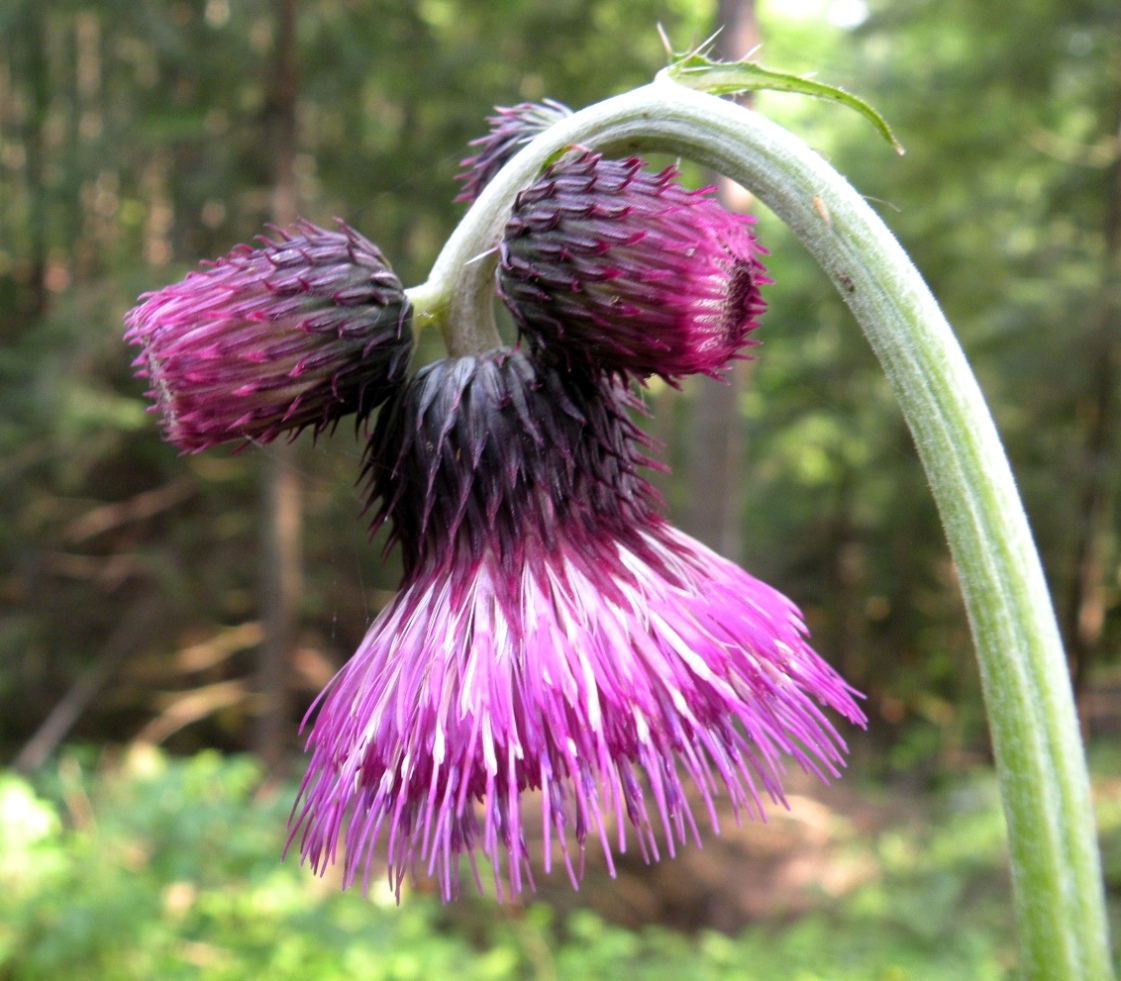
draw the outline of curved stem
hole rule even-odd
[[[597,104],[557,123],[525,148],[492,180],[447,244],[423,290],[438,300],[442,323],[454,349],[486,342],[487,325],[493,331],[494,250],[516,191],[528,185],[557,151],[576,143],[611,151],[662,150],[694,159],[742,183],[786,222],[826,271],[863,328],[896,393],[931,484],[961,582],[976,647],[1008,828],[1013,884],[1024,975],[1035,980],[1112,978],[1100,866],[1084,756],[1065,659],[1041,566],[1002,445],[975,378],[935,299],[890,231],[839,173],[797,138],[750,110],[660,79],[651,85]]]

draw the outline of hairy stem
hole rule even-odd
[[[597,104],[557,123],[520,152],[484,190],[437,260],[428,283],[417,289],[455,354],[497,345],[493,319],[494,251],[516,192],[530,183],[553,156],[569,144],[592,146],[610,153],[665,151],[690,158],[742,183],[789,225],[830,277],[863,328],[895,391],[931,484],[959,575],[975,642],[1007,822],[1014,893],[1024,976],[1040,980],[1111,979],[1103,890],[1086,767],[1064,655],[1040,563],[1002,445],[975,378],[936,301],[893,235],[839,173],[797,138],[762,117],[735,104],[663,80]]]

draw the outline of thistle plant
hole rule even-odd
[[[1002,448],[974,378],[934,299],[888,230],[838,173],[790,133],[718,95],[764,86],[832,99],[855,108],[895,142],[875,111],[845,92],[748,63],[716,64],[697,51],[679,58],[650,85],[573,113],[556,103],[499,110],[461,177],[470,207],[423,284],[403,291],[376,249],[347,230],[330,234],[306,225],[148,297],[128,318],[169,437],[192,451],[233,437],[259,441],[382,406],[365,450],[367,502],[403,553],[402,587],[309,714],[311,763],[293,811],[290,840],[319,872],[343,855],[345,884],[365,882],[383,847],[394,888],[409,874],[435,875],[445,900],[457,894],[463,857],[481,886],[478,857],[489,861],[499,890],[533,885],[521,796],[538,791],[546,874],[556,853],[577,883],[588,835],[601,839],[607,864],[631,835],[648,861],[701,834],[688,799],[699,800],[714,827],[717,796],[747,817],[782,799],[782,772],[789,761],[828,780],[844,765],[843,721],[864,725],[857,695],[812,648],[793,602],[670,526],[644,473],[652,449],[633,422],[636,382],[718,373],[743,352],[762,312],[763,254],[747,223],[666,173],[650,174],[633,153],[663,151],[698,161],[742,183],[791,227],[830,276],[864,329],[899,399],[940,508],[974,632],[1007,822],[1024,975],[1038,980],[1111,977],[1102,888],[1085,765],[1062,650],[1038,559]],[[403,377],[411,327],[441,329],[449,356]],[[494,325],[496,292],[512,310],[520,343],[506,348]]]

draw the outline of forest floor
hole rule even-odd
[[[689,931],[708,927],[731,934],[753,922],[787,920],[830,905],[880,876],[882,864],[875,852],[882,835],[904,827],[918,834],[925,823],[922,802],[915,797],[856,787],[842,780],[826,786],[797,770],[786,778],[786,808],[767,802],[765,822],[744,816],[738,821],[729,806],[717,806],[720,833],[715,835],[707,825],[703,802],[693,802],[702,844],[699,848],[692,842],[677,846],[673,860],[666,860],[664,839],[660,844],[664,860],[648,864],[641,859],[631,834],[629,852],[615,858],[616,876],[610,877],[597,845],[590,846],[579,894],[574,894],[564,872],[537,879],[537,898],[560,910],[592,907],[607,920],[630,928],[655,922]]]
[[[888,789],[854,771],[827,787],[794,772],[785,779],[788,807],[768,806],[766,821],[742,821],[718,808],[720,835],[702,826],[701,841],[647,866],[633,844],[616,860],[613,878],[598,844],[589,842],[580,890],[574,891],[560,861],[544,876],[541,841],[529,840],[536,891],[498,905],[483,868],[486,896],[477,898],[465,868],[459,901],[442,905],[432,880],[421,877],[395,900],[381,869],[372,869],[369,894],[341,890],[339,865],[317,878],[292,855],[280,860],[293,786],[262,796],[257,762],[210,751],[180,759],[151,748],[120,751],[70,749],[30,781],[0,771],[0,882],[0,977],[14,981],[87,981],[148,977],[226,981],[246,977],[419,981],[429,978],[654,981],[687,976],[700,981],[882,981],[1004,981],[1015,973],[1016,959],[1003,824],[995,778],[987,766],[944,779],[939,791]],[[1094,760],[1096,802],[1116,936],[1121,925],[1121,774],[1116,747]],[[531,797],[524,801],[526,829],[535,828],[539,808]],[[694,801],[698,824],[706,809]]]

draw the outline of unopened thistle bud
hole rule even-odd
[[[468,168],[456,177],[463,183],[463,188],[455,201],[472,202],[499,170],[527,143],[560,120],[572,114],[568,107],[548,98],[543,104],[525,102],[512,107],[497,107],[494,115],[487,118],[492,130],[485,136],[472,141],[470,145],[478,148],[476,153],[460,162],[461,167]]]
[[[138,375],[147,377],[169,441],[192,453],[229,440],[245,439],[263,443],[310,426],[317,434],[352,412],[361,420],[403,380],[411,348],[410,306],[401,284],[376,246],[340,221],[336,232],[301,221],[289,230],[274,229],[275,239],[261,237],[256,250],[244,245],[173,285],[145,296],[126,318],[126,339],[143,349],[134,363]]]
[[[750,218],[725,211],[706,191],[690,191],[676,182],[673,167],[656,174],[644,169],[640,159],[608,160],[593,152],[577,152],[553,164],[534,185],[519,194],[500,246],[499,290],[535,353],[570,366],[588,365],[642,379],[655,373],[670,381],[695,373],[715,375],[746,345],[764,307],[758,287],[768,281],[758,257],[763,251],[749,231]]]

